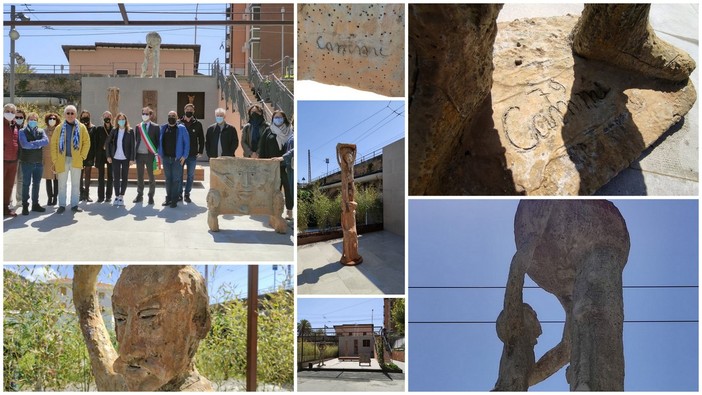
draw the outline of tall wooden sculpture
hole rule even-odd
[[[363,259],[358,253],[358,239],[355,216],[357,204],[355,201],[354,172],[354,165],[356,154],[356,145],[339,143],[336,148],[337,152],[337,160],[341,169],[341,203],[342,207],[341,218],[341,223],[343,231],[343,253],[340,262],[345,265],[353,265],[360,264]]]

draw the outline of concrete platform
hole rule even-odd
[[[319,294],[332,295],[347,294],[360,295],[377,294],[404,295],[404,238],[387,231],[381,231],[359,235],[359,252],[363,259],[363,263],[355,266],[345,266],[339,263],[344,239],[336,239],[298,247],[297,267],[298,281],[298,294]]]
[[[163,183],[157,183],[155,195],[155,205],[151,206],[145,202],[131,203],[136,195],[136,183],[129,183],[125,197],[125,207],[116,207],[106,203],[80,203],[79,207],[86,211],[78,213],[71,212],[70,207],[62,214],[56,214],[57,207],[48,207],[45,213],[30,212],[28,216],[19,215],[13,218],[5,218],[3,222],[3,257],[5,262],[80,262],[84,261],[111,262],[165,261],[174,262],[291,262],[294,258],[292,221],[288,222],[288,233],[279,235],[268,223],[268,216],[220,216],[220,232],[210,232],[207,223],[206,195],[209,188],[209,173],[208,164],[197,163],[204,167],[205,181],[194,185],[191,195],[192,203],[179,202],[177,208],[160,206],[165,199],[165,189]],[[94,179],[90,192],[91,199],[97,200],[96,183]],[[46,204],[45,185],[42,181],[40,199],[42,204]],[[67,199],[70,203],[70,191]]]
[[[697,102],[680,123],[674,126],[646,151],[630,166],[598,190],[594,195],[637,195],[660,196],[697,196],[699,188],[699,107]],[[648,19],[659,37],[684,50],[697,62],[697,69],[690,75],[700,97],[698,23],[699,19],[698,4],[653,4]],[[584,4],[519,4],[513,3],[504,5],[498,18],[498,22],[510,21],[514,19],[566,15],[580,15]]]
[[[405,373],[388,373],[369,371],[356,371],[350,372],[331,370],[319,370],[317,371],[303,371],[297,373],[297,391],[322,391],[333,392],[342,391],[365,392],[401,392],[405,391]]]

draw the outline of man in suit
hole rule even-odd
[[[223,156],[229,156],[234,157],[239,144],[237,132],[236,128],[232,125],[226,123],[224,119],[226,113],[223,108],[217,108],[215,111],[215,123],[208,127],[206,135],[206,150],[209,158],[215,158]]]
[[[156,158],[159,142],[159,125],[152,123],[153,114],[153,110],[147,106],[142,109],[142,122],[136,126],[135,131],[136,146],[137,190],[137,195],[133,202],[136,203],[143,201],[144,182],[144,169],[145,167],[149,178],[148,204],[153,206],[154,202],[155,185],[154,168],[154,161]]]

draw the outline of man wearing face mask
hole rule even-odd
[[[92,167],[94,166],[95,152],[95,125],[91,123],[91,116],[90,112],[86,110],[82,110],[79,120],[86,128],[90,137],[90,149],[88,153],[88,157],[84,160],[84,166],[81,174],[80,197],[80,201],[94,202],[89,195],[90,181],[91,183]]]
[[[192,189],[197,159],[203,154],[205,143],[205,138],[202,125],[194,116],[195,106],[189,103],[184,106],[185,115],[180,119],[180,123],[184,125],[188,131],[190,143],[190,151],[185,163],[187,170],[187,180],[184,185],[178,200],[184,195],[185,202],[191,203],[190,194]]]
[[[226,113],[223,108],[217,108],[215,111],[215,123],[208,127],[206,137],[206,144],[207,154],[209,158],[215,158],[223,156],[235,157],[235,152],[239,145],[237,131],[234,126],[227,124],[224,119]]]
[[[177,207],[177,203],[179,194],[182,190],[182,179],[183,165],[190,151],[189,135],[185,126],[177,123],[177,111],[170,111],[168,114],[168,123],[160,127],[159,146],[158,153],[163,164],[164,174],[166,182],[166,199],[162,206]]]
[[[22,162],[21,167],[23,180],[22,197],[22,215],[29,215],[29,188],[31,183],[32,211],[41,212],[47,211],[39,203],[39,190],[43,168],[42,161],[42,147],[48,145],[48,139],[43,129],[38,128],[38,114],[32,111],[27,117],[27,126],[19,131],[19,139],[21,147],[20,156]]]
[[[269,126],[265,121],[262,108],[257,104],[252,104],[248,110],[248,123],[242,128],[242,143],[241,143],[244,153],[244,157],[251,158],[256,158],[257,156],[256,152],[258,147],[258,143],[262,134]]]
[[[98,203],[106,202],[111,203],[113,187],[113,181],[112,164],[107,161],[107,156],[106,145],[111,132],[113,128],[111,112],[105,111],[102,115],[103,123],[101,126],[97,126],[94,134],[95,148],[95,166],[98,172]],[[104,171],[106,166],[107,172]]]
[[[76,107],[72,105],[67,105],[64,111],[64,120],[61,124],[59,129],[53,135],[50,143],[52,160],[58,177],[59,193],[59,207],[56,212],[60,214],[64,212],[66,207],[67,190],[67,186],[69,178],[71,183],[71,209],[74,213],[84,211],[78,207],[79,199],[79,187],[81,171],[83,165],[83,161],[87,158],[90,147],[90,139],[86,127],[76,119],[77,115]]]
[[[159,141],[159,126],[152,122],[153,110],[149,107],[142,108],[142,122],[136,126],[135,132],[136,144],[137,193],[137,195],[133,202],[136,203],[143,201],[144,184],[144,170],[146,169],[149,179],[148,205],[153,205],[155,189],[154,164],[156,157]]]
[[[4,104],[3,137],[4,167],[4,184],[3,207],[4,217],[18,215],[9,208],[12,189],[14,185],[18,167],[19,151],[19,127],[15,121],[17,109],[13,103]]]
[[[19,148],[18,154],[17,171],[15,179],[15,201],[18,205],[22,201],[23,179],[22,168],[22,164],[21,145]],[[18,142],[19,140],[19,134],[21,129],[25,127],[26,113],[22,110],[17,108],[14,121],[18,128]]]

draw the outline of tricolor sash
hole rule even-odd
[[[156,176],[161,173],[161,167],[160,158],[158,154],[155,146],[151,140],[148,133],[145,131],[146,127],[146,123],[142,122],[140,126],[142,138],[142,140],[146,143],[148,151],[154,155],[153,168],[153,172]]]

